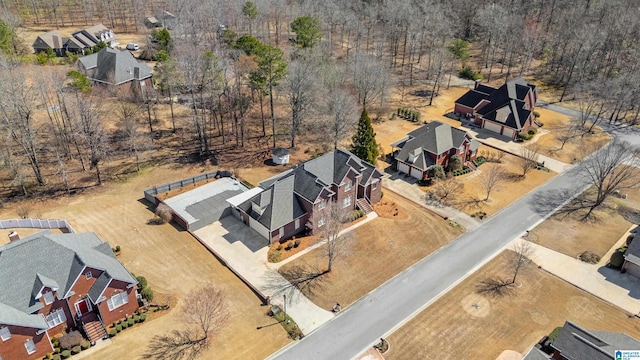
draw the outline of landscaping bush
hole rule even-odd
[[[624,262],[624,251],[621,251],[621,249],[617,249],[612,255],[610,259],[609,265],[614,268],[620,269],[622,266]]]
[[[280,251],[276,250],[269,252],[268,257],[268,261],[274,263],[281,261],[282,257],[282,253]],[[141,316],[141,321],[143,321],[142,318]],[[145,315],[144,313],[143,316]]]
[[[82,350],[80,346],[76,346],[71,349],[71,354],[75,355],[76,354],[80,353]]]
[[[61,356],[59,354],[55,354],[52,356],[52,360],[61,360]]]
[[[518,134],[518,138],[522,140],[529,140],[534,136],[524,132],[519,132]]]
[[[124,321],[121,324],[121,326],[123,330],[128,328],[128,322]]]
[[[60,347],[65,350],[69,350],[76,346],[79,346],[83,339],[83,338],[79,331],[72,331],[60,337]]]
[[[47,353],[46,355],[46,359],[51,360],[53,358],[53,354],[51,353]]]
[[[291,250],[293,247],[293,243],[289,242],[288,242],[285,248],[287,250]]]
[[[115,329],[117,333],[121,332],[122,330],[122,325],[116,325]]]
[[[485,157],[481,156],[480,156],[473,160],[474,165],[477,167],[478,167],[486,162],[488,160]]]
[[[533,111],[533,115],[536,119],[540,117],[541,116],[539,112],[537,111]]]
[[[457,176],[463,175],[471,172],[471,169],[467,167],[463,167],[462,169],[454,171],[452,173],[454,177]]]
[[[482,76],[477,72],[472,69],[468,66],[464,66],[459,72],[459,76],[464,79],[477,80],[483,79],[482,78]]]
[[[301,244],[301,240],[299,239],[295,239],[294,243],[294,247],[296,248]]]
[[[435,165],[429,168],[429,177],[440,179],[443,179],[445,176],[444,168],[442,166],[438,165]]]
[[[533,127],[529,129],[527,133],[530,135],[535,135],[537,133],[537,129]]]
[[[136,314],[132,317],[135,323],[139,323],[140,321],[140,316]]]
[[[90,348],[91,347],[91,343],[89,341],[85,340],[83,340],[80,345],[82,350],[86,350]]]
[[[154,297],[154,293],[152,289],[148,287],[144,287],[140,292],[141,297],[147,301],[150,302],[152,301]]]
[[[155,215],[159,218],[162,223],[169,223],[172,219],[173,215],[173,211],[172,210],[169,206],[164,203],[160,203],[157,207],[155,213]]]
[[[128,326],[131,327],[135,324],[135,322],[133,318],[129,318],[128,322]]]
[[[144,322],[146,319],[146,314],[141,314],[140,317],[140,322]]]
[[[592,264],[597,264],[600,260],[600,256],[590,251],[585,251],[579,255],[579,259],[584,262]]]
[[[148,283],[147,279],[143,276],[136,276],[136,279],[138,282],[139,287],[141,290],[147,287]]]
[[[71,357],[71,351],[69,350],[64,350],[63,352],[62,350],[61,357],[63,359],[69,359],[67,358]]]

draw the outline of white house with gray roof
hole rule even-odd
[[[136,289],[137,281],[115,257],[109,244],[102,241],[93,233],[72,233],[54,234],[47,230],[11,242],[0,247],[0,358],[4,360],[17,359],[39,359],[53,350],[50,338],[61,333],[66,329],[79,328],[92,342],[106,335],[104,326],[134,313],[138,308]]]
[[[371,204],[377,203],[381,197],[381,188],[380,181],[383,175],[375,166],[360,159],[347,150],[336,150],[300,164],[282,173],[261,182],[259,187],[251,190],[250,195],[242,194],[227,200],[235,210],[235,214],[246,224],[266,238],[270,243],[283,240],[304,232],[313,232],[324,225],[323,209],[331,200],[347,212],[358,208],[367,212],[372,211]]]

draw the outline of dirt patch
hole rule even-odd
[[[354,302],[370,291],[459,235],[461,231],[453,228],[445,221],[430,213],[420,206],[387,191],[383,199],[397,204],[399,213],[407,214],[402,218],[393,218],[379,217],[362,225],[353,231],[355,239],[345,254],[336,261],[332,272],[319,277],[317,282],[318,286],[312,289],[306,288],[302,290],[314,303],[323,308],[329,310],[338,302],[344,307]],[[321,249],[317,249],[281,267],[280,273],[291,279],[303,269],[309,272],[326,270],[327,260]]]
[[[640,338],[640,320],[609,304],[567,283],[540,269],[532,267],[517,276],[522,285],[514,290],[511,296],[486,299],[490,303],[489,314],[484,317],[471,316],[468,312],[460,310],[461,300],[474,292],[480,281],[489,277],[503,278],[509,275],[504,270],[508,261],[508,254],[506,250],[439,299],[394,333],[388,339],[393,346],[385,358],[392,360],[407,359],[439,359],[445,354],[452,359],[495,359],[506,349],[524,353],[543,336],[548,334],[556,327],[569,320],[589,329],[620,332],[623,328],[625,333],[636,338]]]
[[[318,235],[312,235],[308,236],[294,237],[293,238],[282,243],[277,242],[271,245],[268,251],[268,258],[269,262],[279,262],[288,258],[316,244],[322,240]],[[294,245],[298,242],[297,246]]]
[[[390,200],[386,199],[382,199],[381,201],[374,205],[374,209],[378,216],[386,218],[397,219],[405,219],[407,215],[396,203]]]

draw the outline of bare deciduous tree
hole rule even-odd
[[[538,148],[537,144],[533,144],[528,146],[524,146],[520,149],[520,153],[517,161],[520,168],[522,170],[521,177],[526,177],[526,174],[531,170],[537,168],[537,163],[538,153],[537,155]]]
[[[338,258],[346,253],[353,239],[350,233],[340,234],[344,224],[346,213],[338,203],[331,201],[326,206],[317,216],[316,222],[319,228],[321,238],[327,243],[321,248],[328,261],[327,266],[327,273],[332,271],[333,265]]]
[[[509,285],[515,284],[518,274],[528,266],[531,262],[531,258],[534,254],[534,250],[529,241],[522,239],[518,239],[513,245],[513,251],[510,255],[509,260],[509,265],[513,270],[513,278],[505,283]]]
[[[434,201],[440,204],[448,205],[455,201],[460,193],[464,187],[464,185],[455,179],[446,179],[444,180],[437,181],[432,190],[428,192],[425,196],[425,200],[429,203]]]
[[[486,192],[486,197],[483,201],[488,201],[491,193],[497,186],[504,182],[505,178],[505,173],[502,165],[492,164],[483,168],[482,173],[479,179]]]
[[[172,330],[167,334],[154,336],[143,358],[163,360],[194,360],[205,350],[210,346],[210,340],[215,333],[221,330],[228,321],[229,315],[228,305],[224,292],[210,284],[208,284],[202,288],[190,292],[189,296],[185,299],[181,314],[185,328],[180,330]]]
[[[355,127],[358,121],[358,109],[356,103],[348,92],[343,90],[330,91],[327,97],[326,110],[327,115],[330,117],[327,122],[328,134],[332,142],[335,150],[337,149],[340,142],[348,138],[351,132]]]
[[[302,127],[304,119],[314,102],[316,78],[316,66],[310,61],[303,59],[290,63],[288,72],[285,76],[282,84],[283,92],[287,99],[291,118],[291,146],[293,149],[296,145],[296,137]]]
[[[637,188],[639,185],[640,174],[637,167],[640,165],[640,149],[630,143],[614,138],[611,142],[600,150],[587,157],[581,164],[581,170],[583,175],[595,188],[595,198],[584,218],[588,218],[594,210],[604,202],[614,191],[633,188]]]

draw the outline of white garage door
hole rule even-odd
[[[501,133],[501,130],[502,126],[491,122],[485,121],[484,128],[497,133]]]
[[[409,166],[407,164],[400,162],[397,163],[398,169],[399,171],[404,173],[409,174],[410,170],[409,171]]]
[[[270,241],[269,233],[268,229],[261,224],[256,220],[251,217],[249,217],[250,221],[250,227],[253,229],[266,239]]]
[[[640,268],[638,265],[631,263],[627,263],[625,267],[626,270],[628,274],[635,276],[640,278]]]
[[[503,131],[503,135],[510,138],[514,138],[515,136],[516,130],[514,129],[509,128],[505,127]]]
[[[423,176],[422,173],[422,171],[418,169],[412,167],[410,175],[415,178],[421,180]]]

